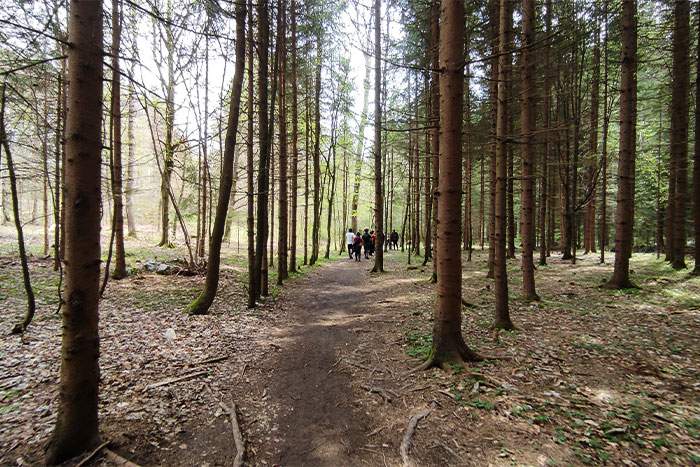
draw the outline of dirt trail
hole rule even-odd
[[[280,408],[272,417],[271,426],[278,431],[255,461],[260,462],[268,461],[285,466],[302,465],[340,465],[357,464],[360,458],[367,458],[360,448],[367,443],[367,435],[373,429],[364,411],[355,405],[351,396],[351,376],[338,365],[340,359],[358,347],[361,339],[360,330],[365,323],[364,313],[372,308],[372,297],[368,294],[370,279],[367,270],[369,261],[357,262],[345,259],[332,262],[302,278],[288,289],[280,303],[287,312],[274,331],[271,343],[278,351],[270,354],[262,361],[255,364],[265,377],[257,383],[264,385],[267,399]]]

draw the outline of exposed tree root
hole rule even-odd
[[[412,465],[409,456],[409,452],[411,443],[411,439],[420,420],[428,416],[432,410],[432,406],[411,417],[400,447],[400,453],[403,467],[407,467]]]

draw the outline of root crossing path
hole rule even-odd
[[[255,375],[254,390],[261,391],[265,404],[260,405],[265,419],[251,434],[253,464],[277,464],[283,466],[312,465],[358,465],[365,462],[382,464],[382,454],[367,447],[370,433],[377,428],[369,410],[357,401],[367,394],[352,377],[352,368],[372,348],[372,343],[365,341],[372,323],[380,290],[374,286],[380,279],[367,273],[373,262],[364,259],[360,263],[344,258],[329,263],[288,284],[276,307],[277,318],[268,343],[274,350],[251,367],[251,374]]]

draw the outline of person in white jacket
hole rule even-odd
[[[353,259],[353,243],[355,235],[354,234],[352,229],[348,229],[350,230],[346,233],[346,241],[349,257],[351,259]]]

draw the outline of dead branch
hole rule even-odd
[[[105,449],[105,454],[107,459],[115,465],[119,466],[130,467],[139,467],[138,465],[120,456],[109,449]]]
[[[162,386],[168,385],[173,383],[190,379],[206,375],[208,374],[208,370],[199,371],[194,373],[190,373],[179,377],[169,378],[156,383],[151,384],[146,386],[146,390],[156,388]]]
[[[400,452],[403,467],[407,467],[411,466],[409,455],[409,452],[411,443],[411,439],[420,420],[428,416],[432,410],[432,406],[411,417],[400,447]]]
[[[100,445],[91,452],[74,467],[81,467],[86,464],[98,453],[104,448],[109,445],[109,441],[106,441]]]
[[[224,356],[216,357],[196,362],[192,363],[193,366],[219,362],[227,359],[230,357],[228,355]]]
[[[386,390],[382,388],[378,387],[373,387],[366,384],[360,384],[361,388],[371,393],[375,393],[380,395],[386,402],[391,402],[392,400],[390,393],[392,393],[396,397],[398,397],[398,394],[391,390]]]
[[[245,440],[243,437],[238,421],[237,412],[237,408],[234,402],[232,400],[230,407],[221,402],[220,405],[222,409],[229,413],[235,445],[237,453],[233,463],[234,467],[240,467],[244,465],[246,456],[245,451]]]

